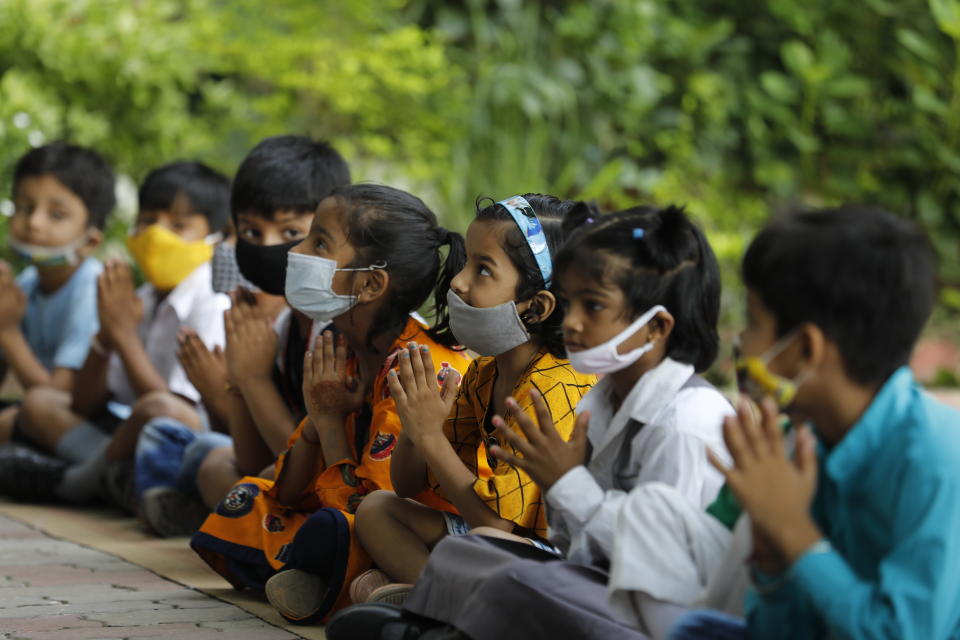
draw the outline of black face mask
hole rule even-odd
[[[303,240],[299,239],[284,244],[264,246],[255,245],[238,238],[236,245],[236,260],[242,276],[266,293],[274,295],[283,295],[285,291],[285,283],[287,267],[287,252]]]

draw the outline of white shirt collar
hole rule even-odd
[[[581,400],[577,408],[578,414],[589,410],[591,414],[588,435],[595,452],[613,440],[623,429],[631,419],[644,424],[651,423],[665,406],[672,402],[676,394],[694,373],[694,366],[666,358],[659,365],[642,375],[625,398],[616,414],[612,414],[613,398],[613,387],[611,378],[607,375],[591,389]]]
[[[212,286],[210,261],[202,264],[175,287],[163,301],[160,305],[169,305],[174,311],[179,319],[183,320],[188,317],[197,300],[204,296],[215,296]],[[156,301],[157,292],[154,288],[153,293]]]

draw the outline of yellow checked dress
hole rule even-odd
[[[487,454],[489,445],[495,442],[502,447],[509,447],[508,443],[498,441],[491,422],[493,414],[493,390],[497,375],[497,364],[494,357],[480,357],[471,362],[462,381],[456,402],[444,426],[445,435],[462,461],[478,477],[473,487],[478,496],[502,518],[514,522],[516,526],[542,538],[546,537],[546,515],[540,489],[525,472]],[[577,404],[597,380],[595,376],[577,372],[566,359],[558,358],[542,349],[522,374],[511,393],[525,413],[536,419],[529,391],[534,388],[542,394],[558,431],[564,439],[569,439],[575,423]],[[433,474],[428,474],[429,487],[444,498],[443,492]],[[514,417],[503,416],[508,426],[516,432],[523,434]]]

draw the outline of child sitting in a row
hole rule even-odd
[[[91,340],[89,352],[69,391],[42,385],[28,390],[17,421],[24,436],[55,456],[17,455],[4,468],[21,483],[4,493],[32,500],[60,499],[83,503],[101,495],[109,462],[129,461],[144,423],[156,415],[174,415],[195,429],[205,428],[206,420],[198,404],[199,395],[175,359],[177,335],[184,326],[192,329],[211,345],[223,343],[223,329],[219,316],[230,303],[224,295],[214,295],[210,287],[209,261],[214,237],[226,221],[229,181],[200,163],[179,162],[152,171],[140,189],[140,211],[127,245],[148,282],[135,293],[132,273],[126,264],[113,259],[98,277],[96,303],[100,331]],[[106,485],[110,498],[126,502],[128,476],[115,474]],[[127,465],[113,465],[113,470],[125,470]]]
[[[43,386],[69,393],[88,353],[91,338],[98,331],[97,304],[97,279],[103,265],[91,255],[103,239],[102,231],[115,202],[113,172],[96,151],[62,143],[55,143],[33,149],[18,160],[13,172],[13,212],[8,226],[10,250],[28,265],[15,279],[11,265],[0,260],[0,379],[6,371],[13,374],[23,391]],[[13,457],[33,454],[25,447],[5,447],[0,454],[0,493],[29,499],[31,478],[13,475]],[[15,403],[0,410],[0,443],[29,442],[18,423],[19,405]]]
[[[636,633],[614,616],[606,598],[606,568],[610,560],[618,510],[633,486],[654,481],[670,483],[690,502],[703,507],[713,499],[722,480],[703,455],[705,447],[722,448],[720,424],[733,411],[721,394],[694,374],[709,367],[716,355],[720,284],[716,259],[701,232],[677,209],[640,208],[602,216],[585,210],[568,213],[567,227],[576,229],[556,258],[557,294],[564,307],[563,335],[569,361],[580,371],[606,375],[579,404],[580,422],[570,443],[558,432],[539,394],[532,394],[537,423],[517,409],[516,399],[507,399],[509,411],[526,435],[524,440],[496,416],[497,435],[511,448],[498,444],[491,450],[505,468],[524,469],[545,493],[552,540],[566,557],[532,548],[529,544],[481,535],[441,540],[404,607],[417,616],[402,616],[400,609],[374,603],[351,608],[334,618],[326,630],[331,638],[380,638],[381,631],[398,632],[404,626],[422,630],[431,625],[424,618],[447,622],[474,637],[578,636],[586,631],[613,638]],[[511,580],[527,590],[551,592],[550,601],[521,615],[494,615],[500,600],[523,597],[509,588],[482,604],[470,596],[487,582],[526,566],[524,576]]]
[[[277,461],[275,480],[247,476],[231,489],[190,542],[197,553],[237,588],[261,588],[272,575],[284,568],[304,569],[319,583],[309,592],[325,594],[311,609],[308,620],[320,620],[335,606],[346,604],[349,582],[370,565],[353,532],[354,511],[362,498],[373,490],[390,488],[390,460],[400,432],[400,421],[387,386],[387,374],[409,341],[430,345],[436,365],[463,371],[468,361],[451,347],[454,341],[448,330],[445,294],[451,278],[462,268],[463,238],[439,226],[433,213],[419,199],[396,189],[374,185],[339,186],[317,209],[309,235],[288,255],[285,294],[291,306],[318,322],[332,321],[333,330],[326,330],[304,358],[303,392],[308,415],[290,438],[288,448]],[[434,296],[439,320],[435,328],[427,328],[409,315],[428,301],[435,287],[442,294]],[[446,259],[441,259],[441,247],[449,247]]]

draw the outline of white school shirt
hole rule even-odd
[[[731,405],[719,391],[706,384],[685,386],[694,374],[693,366],[666,358],[658,366],[642,375],[614,414],[612,380],[607,376],[582,398],[577,407],[578,414],[589,410],[588,438],[592,452],[587,465],[575,467],[559,479],[546,494],[551,541],[566,552],[568,559],[581,564],[605,567],[611,557],[618,513],[630,490],[642,482],[661,482],[675,487],[686,500],[703,508],[713,501],[723,481],[722,475],[711,466],[705,453],[708,446],[724,458],[728,456],[722,434],[723,419],[734,413]]]
[[[190,382],[176,357],[178,332],[185,327],[193,329],[211,351],[217,345],[223,346],[225,341],[223,314],[231,305],[227,295],[213,291],[211,283],[211,265],[207,262],[198,267],[158,304],[158,292],[152,285],[146,284],[137,289],[137,296],[143,301],[144,315],[138,331],[148,357],[160,376],[166,381],[169,391],[189,399],[196,403],[200,401],[199,393]],[[113,353],[110,357],[107,374],[107,386],[115,402],[132,406],[137,398],[119,354]]]

